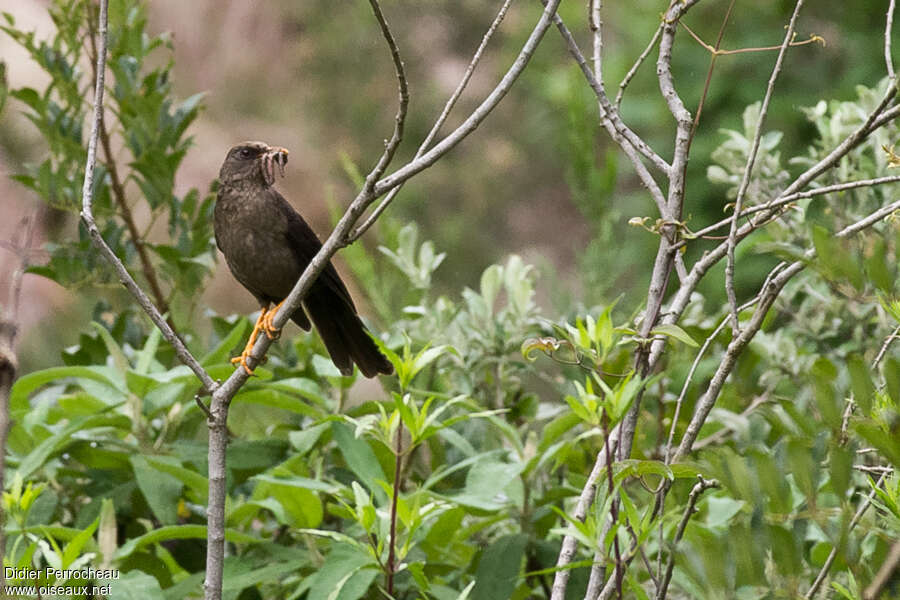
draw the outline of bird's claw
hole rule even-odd
[[[239,355],[239,356],[232,358],[230,362],[233,364],[238,364],[244,369],[248,376],[254,376],[253,369],[249,366],[248,361],[250,357],[250,351],[246,350]]]
[[[281,334],[281,329],[275,327],[273,323],[273,319],[280,304],[279,306],[272,310],[267,312],[262,319],[261,328],[270,340],[277,340]]]

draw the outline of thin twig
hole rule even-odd
[[[736,0],[731,0],[727,9],[718,33],[715,45],[711,53],[710,61],[704,86],[694,119],[692,130],[692,138],[696,134],[704,105],[708,94],[714,69],[724,35],[725,30],[731,15]],[[689,28],[683,23],[680,24],[693,35]]]
[[[797,0],[772,72],[770,76],[757,121],[756,128],[750,150],[735,201],[727,244],[727,259],[725,271],[725,287],[732,318],[732,332],[734,337],[740,336],[740,325],[738,315],[738,305],[734,286],[735,250],[737,243],[737,235],[739,215],[742,209],[744,198],[749,187],[752,173],[761,141],[763,130],[775,84],[780,74],[787,49],[794,34],[797,19],[803,4],[803,0]]]
[[[636,60],[628,72],[620,83],[614,103],[616,107],[620,106],[625,90],[639,69],[656,45],[661,35],[663,28],[662,22],[657,28],[649,43]]]
[[[890,0],[886,16],[884,39],[884,55],[888,77],[892,82],[896,79],[896,75],[893,64],[892,53],[892,36],[893,20],[896,0]]]
[[[376,184],[373,191],[376,197],[381,196],[428,167],[453,148],[478,127],[508,92],[530,60],[550,24],[560,0],[550,0],[542,13],[540,18],[514,61],[500,81],[491,92],[463,123],[424,154],[381,180]]]
[[[781,45],[759,47],[741,48],[732,50],[722,49],[712,46],[707,43],[694,32],[685,23],[680,23],[680,26],[686,30],[691,36],[696,41],[707,50],[717,56],[725,56],[748,53],[780,50]],[[824,38],[813,34],[807,39],[798,42],[792,38],[789,44],[790,47],[794,47],[803,46],[815,43],[822,43],[824,46]]]
[[[890,551],[884,562],[879,569],[875,577],[870,584],[863,592],[863,600],[876,600],[882,597],[882,593],[891,580],[893,575],[900,566],[900,540],[896,540],[892,546]]]
[[[565,536],[563,540],[556,564],[557,570],[552,587],[551,600],[564,600],[571,571],[568,567],[571,563],[577,550],[577,540],[572,536]],[[595,498],[599,479],[607,463],[607,454],[604,450],[598,454],[593,467],[583,488],[575,507],[570,514],[572,518],[583,522],[586,517],[587,513]],[[610,446],[615,446],[619,428],[615,427],[607,438],[612,438]]]
[[[838,546],[835,545],[826,560],[816,578],[804,597],[807,600],[811,600],[815,595],[826,578],[829,571],[838,553]],[[849,524],[848,531],[854,528],[870,505],[876,494],[876,489],[882,485],[888,474],[884,472],[878,480],[869,494],[864,498]]]
[[[896,339],[900,338],[900,325],[898,325],[892,332],[891,334],[887,336],[873,362],[873,367],[877,366],[886,354],[887,351],[891,343]]]
[[[719,334],[728,322],[728,318],[723,318],[710,335],[708,335],[698,352],[685,379],[682,389],[675,403],[675,408],[664,454],[664,460],[666,464],[671,464],[671,449],[681,410],[686,395],[700,362],[708,349]],[[740,311],[746,310],[756,304],[758,297],[755,297],[740,307]],[[777,271],[777,266],[769,276],[771,278]],[[780,266],[786,265],[782,262]]]
[[[453,108],[465,89],[475,70],[489,41],[503,20],[513,0],[505,0],[494,20],[482,40],[457,87],[447,101],[442,111],[424,140],[417,150],[414,159],[419,159],[431,144],[448,117]],[[402,183],[390,191],[366,219],[363,223],[356,227],[348,237],[352,242],[358,239],[369,229],[393,200],[402,188]]]
[[[402,459],[402,439],[403,425],[402,420],[399,421],[395,437],[395,470],[393,484],[393,492],[391,504],[389,542],[389,549],[387,561],[385,568],[386,572],[386,589],[389,597],[393,597],[393,584],[396,567],[395,561],[397,544],[396,537],[396,526],[398,502],[400,490]]]
[[[382,34],[389,48],[393,62],[398,83],[398,107],[395,119],[395,126],[391,137],[385,145],[385,149],[376,165],[365,179],[365,189],[371,192],[376,181],[381,177],[393,158],[402,138],[409,100],[408,84],[406,78],[402,59],[395,41],[377,0],[369,0],[373,13],[381,29]]]
[[[690,518],[695,513],[695,508],[701,494],[707,489],[719,487],[719,483],[716,479],[707,480],[698,475],[699,482],[694,485],[689,495],[688,502],[686,506],[672,543],[666,569],[661,582],[657,589],[657,600],[662,600],[666,597],[667,589],[673,573],[676,554],[675,549],[683,536]]]
[[[869,187],[900,182],[900,174],[876,178],[846,182],[820,187],[786,196],[780,195],[767,203],[745,208],[741,211],[740,218],[744,218],[756,213],[784,207],[801,199],[810,198],[831,193],[845,191],[862,187]],[[691,233],[690,239],[683,239],[674,245],[674,249],[680,248],[693,239],[702,238],[717,230],[730,224],[732,217],[726,217],[718,222]],[[768,220],[761,219],[752,225],[758,229],[784,213],[773,213]]]
[[[640,153],[666,175],[670,169],[669,165],[638,136],[625,125],[615,108],[610,103],[601,82],[599,82],[571,33],[559,15],[554,15],[554,23],[566,43],[568,51],[579,67],[598,99],[601,123],[613,139],[622,149],[631,161],[639,178],[653,198],[662,217],[668,220],[668,211],[662,190],[640,158]]]
[[[738,336],[734,337],[726,350],[722,359],[705,392],[697,401],[694,414],[685,431],[678,449],[673,457],[672,462],[678,462],[690,451],[697,436],[716,400],[726,379],[731,372],[739,355],[760,329],[767,313],[786,283],[804,268],[815,255],[815,249],[809,248],[802,259],[790,264],[775,276],[768,279],[757,296],[758,307],[748,323]],[[835,233],[835,237],[840,238],[847,237],[873,225],[900,208],[900,199],[875,211],[869,215]]]

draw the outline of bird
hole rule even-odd
[[[260,306],[260,313],[243,352],[231,361],[252,375],[248,357],[261,331],[272,340],[280,334],[271,321],[307,266],[321,248],[321,241],[302,217],[274,187],[276,167],[283,178],[289,152],[284,148],[257,141],[245,141],[230,148],[220,169],[214,213],[214,231],[216,243],[235,279],[255,297]],[[354,362],[366,378],[393,373],[393,365],[380,351],[361,320],[348,290],[330,261],[312,285],[302,303],[289,318],[307,332],[314,324],[334,364],[344,376],[352,374]]]

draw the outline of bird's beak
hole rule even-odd
[[[280,176],[284,177],[284,168],[288,160],[289,151],[282,147],[269,147],[265,153],[261,156],[261,165],[264,177],[266,181],[267,185],[273,185],[275,178],[275,168],[277,164]]]

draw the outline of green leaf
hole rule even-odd
[[[331,425],[334,438],[349,468],[367,488],[383,502],[387,499],[381,488],[375,481],[387,481],[381,466],[370,446],[363,440],[356,438],[348,427],[342,423],[334,422]]]
[[[205,525],[171,525],[157,528],[140,536],[131,539],[118,549],[116,553],[116,559],[121,560],[148,545],[174,539],[207,539],[207,529]],[[225,529],[225,539],[230,542],[240,544],[259,543],[263,540],[233,529]]]
[[[237,592],[256,585],[264,583],[283,581],[285,575],[298,569],[300,566],[292,562],[284,562],[256,568],[249,567],[247,572],[233,574],[227,563],[224,571],[222,588],[224,592]]]
[[[256,481],[265,482],[308,490],[317,491],[333,494],[337,494],[341,488],[339,486],[315,479],[299,476],[279,477],[267,474],[260,474],[251,478]]]
[[[850,375],[851,381],[851,385],[854,395],[854,400],[858,404],[865,415],[870,415],[872,408],[872,401],[874,396],[875,390],[872,380],[872,374],[867,364],[860,355],[854,354],[847,358],[847,365]]]
[[[136,569],[119,576],[120,578],[111,580],[109,597],[119,600],[165,600],[165,597],[156,578],[149,575],[140,570]]]
[[[523,534],[502,536],[484,551],[478,565],[475,579],[476,583],[471,595],[474,600],[494,600],[511,597],[519,577],[525,552],[527,537]]]
[[[274,500],[279,503],[283,510],[283,513],[278,514],[282,523],[296,529],[305,528],[314,528],[320,525],[324,516],[323,505],[317,494],[304,486],[296,485],[289,485],[279,482],[275,478],[261,477],[259,481],[259,487],[255,492],[254,496]]]
[[[98,382],[108,387],[111,395],[120,400],[120,394],[125,390],[110,377],[111,373],[109,367],[79,366],[71,366],[69,367],[55,367],[24,375],[17,380],[12,388],[10,396],[10,410],[14,412],[28,409],[28,399],[31,393],[46,384],[68,378],[85,379]]]
[[[148,465],[161,472],[172,476],[191,489],[196,496],[199,502],[206,503],[207,499],[209,482],[207,477],[201,474],[181,466],[178,460],[170,457],[156,456],[149,456],[145,458]]]
[[[309,427],[299,431],[291,431],[288,436],[292,446],[298,455],[304,455],[313,448],[323,433],[330,428],[330,423],[322,423]]]
[[[134,371],[142,376],[147,374],[157,351],[161,337],[161,332],[158,327],[153,327],[150,332],[143,348],[138,354],[136,364]]]
[[[113,338],[109,331],[102,324],[95,322],[90,323],[100,336],[113,360],[113,363],[117,371],[123,376],[130,367],[130,364],[121,348]]]
[[[88,541],[91,541],[100,519],[98,515],[88,527],[83,530],[70,541],[66,545],[63,551],[62,557],[62,562],[63,568],[67,568],[71,566],[75,560],[79,557]]]
[[[282,392],[268,386],[261,389],[256,389],[239,392],[233,399],[233,404],[253,404],[281,409],[307,416],[314,417],[319,417],[319,411],[309,406],[309,404],[293,395]]]
[[[177,512],[178,503],[182,493],[183,485],[179,480],[150,466],[148,458],[142,455],[134,455],[130,458],[136,482],[153,513],[160,522],[167,525],[176,523],[178,519]]]
[[[374,559],[361,549],[357,547],[344,544],[335,544],[326,558],[325,562],[313,576],[315,580],[310,589],[307,600],[356,600],[364,596],[378,572]]]
[[[72,444],[80,441],[74,435],[97,427],[112,426],[119,426],[127,431],[129,423],[126,418],[120,415],[106,414],[98,414],[74,419],[66,426],[41,442],[19,463],[17,470],[23,480],[27,480],[53,456],[59,454]]]
[[[656,327],[651,330],[651,335],[662,335],[674,338],[692,347],[698,347],[699,345],[690,335],[677,325],[673,324],[663,324]]]
[[[241,318],[222,341],[210,352],[200,360],[201,365],[205,367],[215,364],[223,363],[229,360],[231,350],[237,346],[243,337],[246,330],[249,324],[246,319]]]

